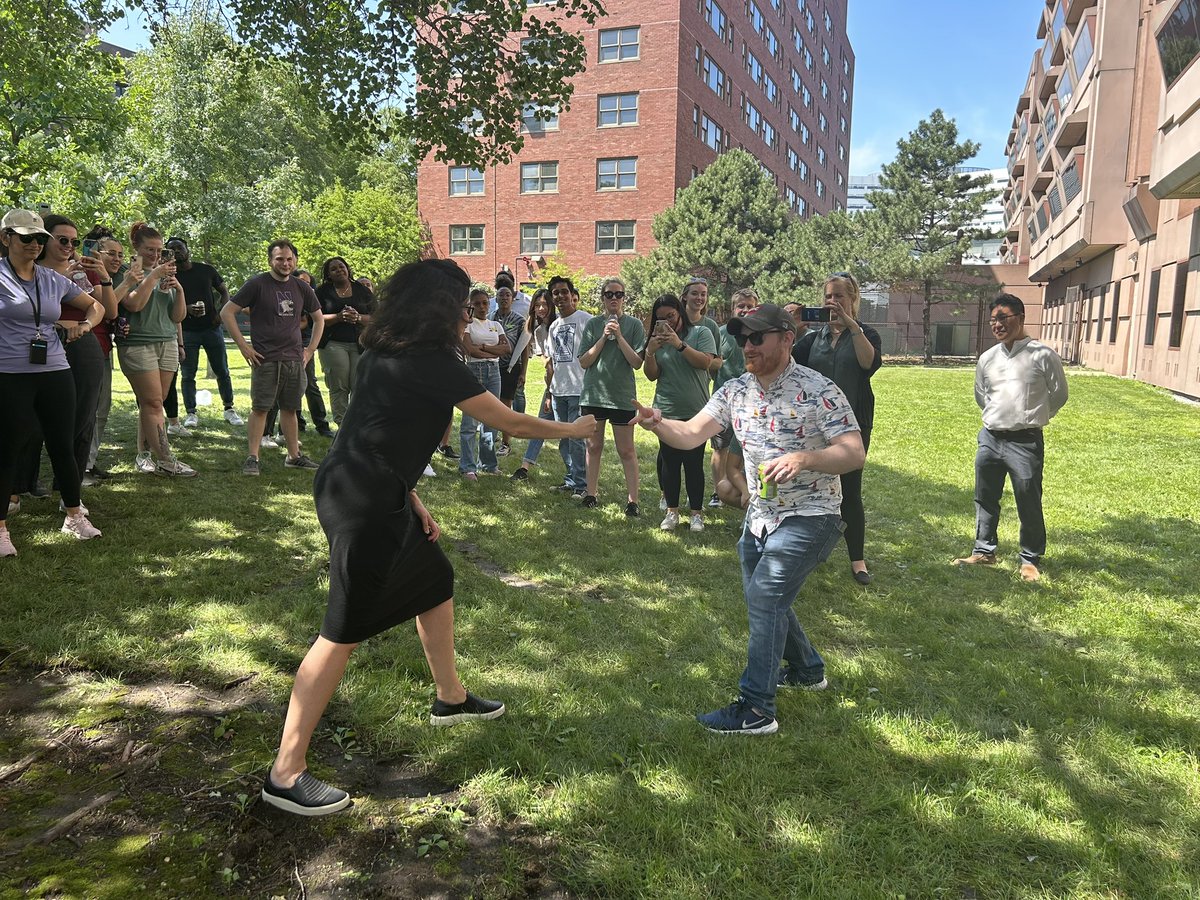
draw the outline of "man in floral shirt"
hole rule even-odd
[[[827,687],[822,658],[811,645],[791,606],[809,573],[830,554],[842,534],[840,474],[862,467],[865,457],[858,426],[845,395],[830,380],[790,359],[797,327],[791,317],[776,305],[765,304],[743,318],[730,320],[727,328],[745,356],[746,374],[728,382],[712,396],[703,410],[687,422],[664,420],[659,410],[639,407],[636,421],[671,445],[683,449],[695,447],[731,425],[743,449],[752,496],[738,545],[749,623],[748,661],[739,684],[740,694],[732,705],[697,717],[701,724],[715,733],[768,734],[777,731],[775,695],[779,685],[819,691]]]

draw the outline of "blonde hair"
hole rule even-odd
[[[852,316],[857,319],[860,313],[861,301],[861,296],[859,283],[853,274],[848,272],[838,272],[831,275],[824,281],[824,287],[836,281],[842,284],[846,287],[850,297]]]
[[[605,279],[601,285],[601,292],[611,284],[618,284],[623,290],[626,289],[626,285],[620,277],[613,276]]]
[[[739,299],[744,298],[748,298],[752,300],[756,306],[761,304],[761,300],[758,294],[751,288],[742,288],[733,293],[730,301],[731,305],[736,305]]]

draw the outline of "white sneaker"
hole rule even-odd
[[[71,534],[79,540],[87,540],[101,536],[102,532],[93,526],[83,513],[75,516],[67,515],[61,529],[62,533]]]
[[[660,511],[665,511],[668,509],[667,502],[664,495],[660,497],[659,507]]]
[[[12,543],[10,535],[7,529],[0,530],[0,558],[5,557],[14,557],[18,555],[14,545]]]
[[[227,423],[234,426],[243,426],[245,423],[244,419],[239,415],[235,409],[230,408],[224,411],[224,417]]]
[[[158,462],[156,468],[156,474],[164,476],[177,477],[196,477],[197,471],[179,461],[173,455],[169,460]]]
[[[437,473],[434,469],[431,464],[427,464],[424,470],[423,475],[426,477],[437,477]]]
[[[91,514],[81,501],[79,505],[80,513],[85,517]],[[64,501],[60,500],[59,509],[59,513],[66,513],[66,509]]]
[[[19,498],[15,502],[10,500],[8,501],[7,516],[10,518],[21,511],[21,503]]]
[[[195,413],[188,413],[183,422],[183,426],[188,429],[190,429],[198,427],[199,423],[198,415]]]
[[[260,439],[260,448],[267,449],[278,449],[280,445],[275,440],[269,436],[265,436]]]
[[[135,462],[135,467],[137,471],[143,474],[154,474],[156,470],[156,463],[149,451],[142,451],[136,455]]]
[[[689,529],[693,532],[702,532],[704,529],[704,521],[702,515],[699,513],[694,513],[690,515]]]
[[[177,424],[169,424],[167,428],[167,433],[172,436],[183,437],[191,437],[192,435],[191,431],[183,425]]]
[[[668,511],[666,515],[660,524],[660,530],[669,531],[673,531],[679,525],[680,521],[678,512],[674,511]]]

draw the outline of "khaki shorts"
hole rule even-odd
[[[176,372],[179,368],[179,351],[177,342],[173,340],[144,344],[136,344],[122,343],[118,345],[118,353],[120,369],[127,376],[152,372]]]
[[[251,368],[251,404],[254,411],[267,412],[277,404],[281,410],[290,411],[299,410],[307,385],[307,378],[303,360],[289,360],[276,362],[264,362]]]

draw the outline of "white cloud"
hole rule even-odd
[[[856,175],[865,175],[878,172],[883,164],[889,162],[894,158],[896,151],[896,140],[883,138],[879,134],[853,141],[850,148],[849,169],[850,173]]]

